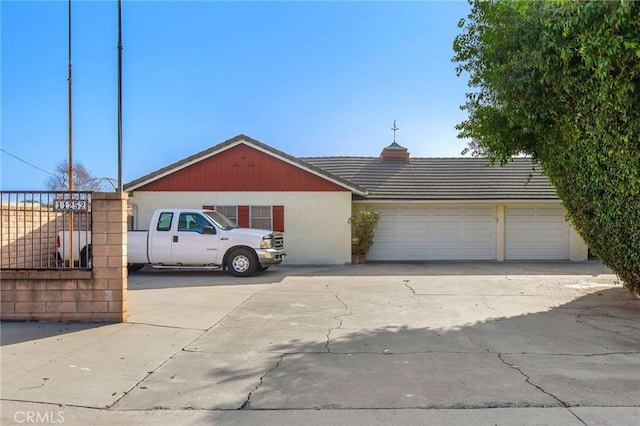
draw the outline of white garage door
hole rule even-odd
[[[375,235],[374,243],[368,256],[372,260],[389,260],[393,261],[414,260],[496,260],[496,209],[492,207],[432,207],[416,208],[402,207],[377,208],[382,214]]]
[[[505,259],[510,260],[560,260],[569,259],[569,237],[570,225],[565,219],[565,210],[561,207],[505,207]]]

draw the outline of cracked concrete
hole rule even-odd
[[[529,384],[541,392],[551,397],[558,402],[561,406],[569,408],[570,404],[566,402],[561,400],[556,396],[551,393],[546,391],[545,389],[540,386],[536,384],[531,382],[531,378],[523,372],[521,368],[516,365],[510,364],[504,359],[502,354],[498,354],[498,358],[507,366],[516,370],[525,378],[525,382]]]
[[[602,424],[637,425],[640,418],[640,301],[614,283],[616,279],[597,263],[563,263],[437,263],[402,265],[371,265],[319,268],[276,268],[244,282],[221,273],[172,274],[144,273],[130,277],[129,305],[134,323],[108,325],[2,324],[2,424],[14,424],[17,411],[64,408],[65,424],[436,424],[512,424],[515,418],[526,424],[591,425]]]
[[[251,409],[251,398],[254,392],[257,392],[267,376],[276,369],[278,368],[286,355],[287,354],[283,354],[278,360],[274,366],[267,371],[264,375],[260,377],[259,382],[253,390],[248,394],[247,398],[239,408],[241,410]]]
[[[331,343],[331,336],[333,332],[342,328],[343,324],[343,317],[353,314],[353,312],[349,310],[349,308],[345,302],[341,300],[339,294],[336,293],[334,296],[337,301],[343,306],[346,313],[338,315],[334,317],[339,323],[336,327],[329,328],[327,335],[327,340],[325,345],[327,353],[331,353],[330,345]]]

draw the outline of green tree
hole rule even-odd
[[[549,177],[565,207],[571,222],[595,254],[614,271],[629,289],[640,294],[640,3],[630,1],[584,2],[474,1],[468,18],[458,23],[462,31],[453,41],[458,75],[467,74],[472,89],[462,109],[467,111],[469,117],[457,126],[460,137],[470,138],[469,148],[474,155],[487,157],[495,163],[506,164],[514,155],[530,155]]]
[[[73,173],[73,190],[78,191],[102,191],[115,190],[113,179],[105,178],[96,178],[86,169],[82,163],[78,162],[74,162],[72,173]],[[48,189],[55,191],[65,191],[69,189],[69,182],[68,161],[65,160],[57,164],[53,174],[46,179],[45,184]]]

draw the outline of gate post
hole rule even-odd
[[[128,194],[124,193],[93,192],[92,197],[92,244],[93,266],[93,300],[94,306],[93,321],[105,321],[126,322],[127,318],[127,207]]]

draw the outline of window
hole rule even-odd
[[[170,231],[171,227],[172,217],[173,219],[173,213],[167,212],[162,212],[160,215],[157,226],[157,231]]]
[[[237,206],[216,206],[215,210],[230,219],[233,223],[238,224],[238,219],[237,221],[238,216],[237,211]]]
[[[203,208],[216,211],[226,217],[238,227],[262,229],[284,232],[284,205],[263,206],[233,205],[217,205],[215,206],[204,206]]]
[[[203,233],[203,228],[206,226],[211,226],[206,219],[199,214],[193,213],[181,213],[179,217],[178,227],[178,231],[185,231]]]
[[[272,230],[271,211],[271,206],[250,206],[250,228]]]

